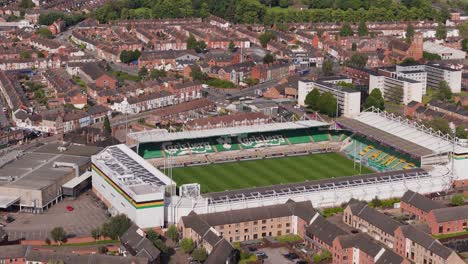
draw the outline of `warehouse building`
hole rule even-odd
[[[138,155],[125,145],[121,144],[108,147],[98,154],[92,157],[92,180],[93,190],[96,194],[108,207],[111,214],[126,214],[139,228],[146,228],[164,225],[165,199],[167,193],[174,192],[175,183],[169,178]]]
[[[90,166],[90,156],[98,152],[101,148],[93,147],[69,145],[71,146],[63,146],[59,144],[48,144],[30,152],[12,151],[0,158],[0,208],[5,209],[14,209],[18,208],[20,211],[27,212],[39,213],[61,200],[63,196],[63,185],[71,181],[86,173]]]

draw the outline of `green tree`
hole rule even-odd
[[[352,51],[356,51],[357,49],[357,44],[354,42],[353,41],[351,48]]]
[[[356,53],[352,55],[347,63],[348,65],[353,66],[359,68],[363,68],[366,66],[368,58],[367,55],[362,54],[358,53]]]
[[[340,30],[339,35],[344,37],[347,36],[352,36],[354,34],[352,29],[349,23],[350,22],[344,22]]]
[[[453,95],[449,86],[447,82],[445,81],[441,81],[438,86],[437,93],[436,91],[435,98],[437,99],[445,102],[449,102],[452,101],[452,97]]]
[[[149,75],[151,80],[152,78],[153,80],[165,77],[167,76],[166,72],[163,70],[154,69],[152,70],[151,70]]]
[[[454,206],[459,206],[464,205],[464,196],[461,194],[454,194],[456,195],[452,196],[451,200],[451,204]]]
[[[312,91],[308,93],[305,99],[305,103],[308,107],[309,109],[314,110],[319,110],[318,108],[318,104],[320,100],[321,95],[318,89],[313,89]]]
[[[337,106],[337,101],[336,99],[331,92],[325,92],[321,94],[320,99],[318,103],[318,107],[320,111],[320,113],[328,115],[330,117],[335,117],[337,114],[336,110]]]
[[[32,56],[30,52],[28,51],[22,50],[24,51],[20,51],[20,58],[25,59],[30,59]]]
[[[107,115],[106,115],[104,119],[103,125],[105,134],[110,135],[111,135],[112,131],[111,125],[109,119]]]
[[[435,35],[437,39],[446,39],[447,35],[447,30],[445,26],[441,23],[440,22],[436,29],[436,33]]]
[[[58,243],[61,244],[61,243],[66,241],[67,235],[63,227],[56,227],[51,230],[50,234],[53,240]]]
[[[462,45],[461,43],[462,49],[463,51],[468,52],[468,38],[466,38],[462,40]]]
[[[379,196],[375,196],[372,200],[371,203],[374,208],[377,208],[381,206],[382,205],[382,201],[377,197]]]
[[[274,56],[270,53],[268,53],[264,56],[263,61],[264,64],[269,64],[274,62],[275,60]]]
[[[179,244],[183,252],[187,254],[191,253],[194,250],[195,246],[194,241],[192,239],[188,238],[185,238],[181,240]]]
[[[187,46],[187,49],[196,49],[198,44],[198,43],[195,37],[191,34],[190,34],[186,42]]]
[[[19,8],[24,9],[29,9],[35,7],[35,4],[31,1],[33,0],[21,0],[19,4]]]
[[[253,86],[259,84],[259,79],[255,78],[248,78],[243,81],[249,86]]]
[[[203,248],[196,248],[192,253],[191,255],[193,259],[193,260],[198,261],[202,263],[206,260],[208,256],[207,251]]]
[[[176,226],[174,225],[170,225],[167,231],[166,232],[166,236],[172,240],[176,242],[177,242],[179,237],[179,233]]]
[[[406,41],[409,45],[412,42],[415,34],[415,30],[413,26],[414,25],[409,24],[407,27],[406,32]]]
[[[462,125],[460,125],[456,127],[456,137],[460,138],[461,139],[467,139],[468,137],[468,132],[466,131],[464,126]]]
[[[190,77],[194,80],[205,82],[207,79],[208,78],[206,73],[203,73],[199,67],[195,65],[193,66],[191,66],[191,68]]]
[[[358,28],[358,34],[360,37],[367,36],[368,34],[368,29],[365,21],[361,20],[359,23]]]
[[[461,36],[464,38],[468,38],[468,21],[465,21],[461,23],[458,26],[458,27],[460,35]]]
[[[138,76],[142,79],[146,78],[148,75],[148,70],[144,65],[143,67],[139,69],[138,74]]]
[[[195,50],[197,53],[201,53],[205,51],[207,47],[207,44],[203,41],[198,41],[197,44],[197,48],[196,46]]]
[[[325,60],[322,65],[322,71],[323,75],[328,76],[333,75],[333,62],[330,60]]]
[[[248,24],[260,23],[262,21],[266,11],[266,7],[257,0],[236,0],[235,3],[235,10],[234,17],[236,22]]]
[[[119,215],[112,217],[107,221],[109,222],[104,223],[101,229],[101,234],[115,240],[119,239],[128,229],[131,225],[131,221],[126,215],[120,214]]]
[[[439,131],[444,134],[451,134],[451,130],[449,124],[447,120],[442,118],[436,117],[438,118],[435,118],[426,122],[425,123],[426,126],[430,127],[436,131]]]
[[[91,236],[96,240],[98,240],[100,238],[101,234],[101,232],[99,228],[94,228],[92,229],[91,230]]]
[[[232,40],[229,42],[228,49],[229,51],[234,52],[237,50],[237,49],[233,41]]]
[[[290,1],[288,0],[279,0],[279,6],[282,8],[286,8],[290,5]]]
[[[332,259],[332,255],[331,252],[325,249],[324,251],[323,249],[321,255],[323,260],[330,260]]]
[[[53,38],[53,35],[51,31],[46,27],[41,27],[36,30],[36,34],[40,35],[41,37],[48,38]]]
[[[374,88],[368,97],[367,97],[365,102],[364,105],[364,109],[367,109],[371,107],[374,107],[381,110],[384,110],[385,106],[385,102],[381,92],[380,89],[375,88],[375,90]]]
[[[201,5],[201,6],[198,11],[199,17],[203,18],[207,18],[210,14],[209,7],[207,3],[205,2],[204,1]]]
[[[276,36],[273,32],[269,31],[267,31],[259,36],[259,40],[263,48],[264,46],[264,49],[271,40],[276,40]]]

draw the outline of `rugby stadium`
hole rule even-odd
[[[139,155],[127,155],[139,163],[143,163],[148,173],[138,184],[156,186],[154,182],[163,182],[166,187],[158,189],[164,193],[164,223],[174,223],[193,210],[199,213],[222,211],[282,203],[290,199],[297,201],[311,200],[315,207],[337,206],[351,198],[370,200],[377,196],[382,199],[401,197],[407,189],[422,193],[445,191],[457,182],[464,182],[468,176],[462,173],[468,168],[468,152],[467,143],[424,127],[418,124],[375,109],[371,109],[353,118],[339,118],[332,124],[311,120],[231,127],[222,127],[204,130],[173,132],[159,129],[128,134],[126,148]],[[122,167],[119,176],[114,177],[116,186],[127,185],[132,182],[131,169],[119,163]],[[132,204],[146,204],[142,196],[137,196],[142,199]],[[178,186],[177,193],[169,186]],[[151,177],[158,179],[150,181]]]

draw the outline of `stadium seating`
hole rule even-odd
[[[311,133],[312,137],[315,142],[319,142],[330,141],[329,132],[329,131],[311,130]]]
[[[330,141],[332,139],[336,141],[344,140],[343,131],[331,131],[303,128],[305,129],[290,130],[261,133],[253,133],[234,136],[229,135],[207,138],[187,140],[181,140],[172,142],[146,143],[140,144],[139,149],[139,154],[146,159],[150,159],[166,157],[171,155],[176,156],[203,154],[232,151],[244,149],[254,149],[270,147],[274,146],[291,145]]]
[[[394,150],[360,136],[354,135],[352,138],[352,143],[345,148],[344,152],[353,159],[362,160],[363,164],[373,168],[379,171],[391,171],[395,170],[408,169],[416,167],[416,162],[409,157],[403,155]]]
[[[306,131],[307,130],[288,130],[290,131],[285,131],[282,133],[288,140],[291,144],[298,144],[309,143],[312,141],[309,135]]]

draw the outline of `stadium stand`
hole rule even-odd
[[[247,133],[234,136],[228,136],[230,135],[212,137],[164,142],[152,142],[139,144],[139,154],[146,159],[161,158],[167,156],[177,156],[201,154],[206,154],[216,152],[222,152],[240,150],[256,149],[276,146],[304,144],[316,142],[326,142],[331,141],[330,131],[326,130],[308,129],[302,129],[279,131],[259,133]],[[335,136],[336,142],[341,141],[344,137],[342,136],[343,132],[333,132]]]
[[[362,161],[363,164],[381,172],[416,168],[418,163],[412,159],[400,153],[393,149],[384,146],[376,142],[354,134],[350,139],[350,143],[344,148],[344,153],[348,155],[350,158]]]

